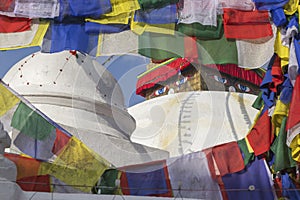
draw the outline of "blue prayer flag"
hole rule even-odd
[[[254,199],[269,200],[274,199],[273,189],[270,183],[270,179],[268,173],[266,169],[265,162],[262,158],[261,160],[256,159],[255,161],[247,165],[247,167],[243,171],[231,174],[228,174],[222,177],[222,180],[228,196],[228,200],[247,199]]]
[[[165,24],[176,23],[178,19],[177,18],[177,9],[176,4],[171,4],[173,5],[169,5],[162,8],[149,10],[145,11],[141,10],[136,11],[134,19],[137,22],[141,22],[151,24]]]
[[[98,41],[99,35],[97,34],[87,33],[85,30],[85,24],[74,24],[56,23],[52,22],[44,38],[41,51],[47,53],[53,53],[62,51],[67,50],[75,50],[79,51],[83,53],[88,53],[89,55],[96,56],[97,54]]]

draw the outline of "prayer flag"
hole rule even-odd
[[[121,185],[122,193],[126,195],[143,196],[150,196],[171,197],[172,195],[170,181],[168,177],[168,170],[165,161],[157,161],[157,162],[141,164],[139,165],[126,166],[118,169],[122,171],[121,178]]]
[[[223,176],[227,174],[234,173],[243,170],[245,166],[244,163],[243,158],[238,145],[237,142],[232,142],[228,143],[212,147],[211,151],[218,168],[220,172],[220,175]]]
[[[183,8],[179,10],[179,18],[178,22],[188,24],[197,22],[203,25],[213,26],[217,27],[217,11],[218,3],[220,3],[216,0],[209,0],[211,1],[203,0],[185,0],[183,4]]]
[[[224,34],[220,39],[210,40],[206,40],[198,39],[197,37],[198,46],[199,62],[205,65],[214,64],[227,64],[229,63],[234,64],[238,64],[238,55],[237,50],[236,41],[232,39],[226,39]]]
[[[174,4],[170,5],[169,5],[162,8],[154,9],[148,11],[138,10],[135,12],[134,19],[137,22],[141,22],[151,24],[163,24],[176,23],[177,21],[177,12],[176,5]]]
[[[289,113],[288,112],[288,117],[286,127],[287,131],[287,144],[290,145],[290,144],[296,135],[299,134],[300,116],[299,108],[300,104],[300,97],[299,93],[300,89],[300,75],[298,75],[296,79],[293,91],[292,96]]]
[[[18,180],[27,177],[33,177],[39,175],[39,171],[40,165],[41,162],[33,158],[28,157],[19,155],[17,154],[5,153],[4,156],[13,162],[14,162],[17,168],[17,175],[16,179]]]
[[[271,121],[269,115],[268,117],[268,112],[264,112],[260,118],[258,120],[248,135],[246,136],[250,144],[254,151],[254,154],[257,156],[262,154],[268,151],[269,150],[274,138],[274,136],[271,132]]]
[[[220,14],[217,18],[217,25],[215,26],[207,25],[203,25],[197,22],[192,23],[188,24],[181,23],[177,24],[177,30],[183,34],[187,35],[188,36],[194,36],[201,40],[207,40],[220,39],[223,35],[224,32],[223,27],[223,22],[222,17]]]
[[[248,165],[243,171],[231,174],[228,174],[222,177],[222,180],[224,184],[227,195],[229,200],[246,199],[274,199],[273,188],[271,184],[272,181],[270,175],[267,170],[265,160],[258,160],[256,157],[256,160]]]
[[[80,141],[73,136],[72,136],[68,142],[62,150],[54,161],[50,164],[46,163],[42,163],[40,170],[40,174],[49,174],[57,178],[67,184],[72,186],[76,189],[80,190],[84,192],[90,192],[92,188],[104,172],[104,171],[110,167],[110,164],[105,160],[92,151],[85,145]]]
[[[86,53],[90,55],[95,56],[99,55],[98,49],[99,39],[99,34],[88,34],[85,30],[85,24],[75,24],[59,23],[55,23],[52,21],[48,30],[44,38],[41,51],[46,53],[50,53],[59,52],[65,50],[75,50]]]
[[[212,199],[216,199],[214,200],[222,199],[220,189],[216,181],[212,177],[209,169],[208,162],[206,156],[204,152],[195,152],[197,153],[192,153],[184,155],[177,157],[167,159],[167,165],[174,197],[180,196],[183,198]]]
[[[271,147],[271,149],[275,155],[274,167],[274,171],[277,172],[286,169],[291,168],[296,166],[296,162],[292,159],[291,150],[286,144],[286,132],[285,128],[287,117],[284,117],[281,123],[281,127],[277,137],[275,139]]]
[[[17,180],[17,184],[23,189],[21,190],[27,191],[44,192],[51,192],[51,188],[50,177],[49,175],[39,175],[37,176],[27,177]]]
[[[224,23],[224,31],[226,38],[243,39],[254,39],[261,38],[272,37],[273,34],[271,25],[269,19],[269,15],[267,11],[247,11],[237,10],[226,8],[223,9],[224,13],[223,17]]]
[[[26,18],[8,17],[9,16],[0,15],[0,33],[11,33],[28,31],[30,30],[31,20],[32,19]]]
[[[11,125],[16,129],[17,129],[23,133],[35,139],[42,140],[48,138],[55,128],[53,125],[52,125],[45,119],[31,108],[22,102],[21,102],[18,107],[13,116]]]
[[[253,0],[254,4],[255,2],[255,7],[259,10],[273,10],[284,6],[289,0]]]
[[[0,84],[0,116],[4,115],[5,113],[11,109],[17,104],[20,102],[20,99],[12,93],[2,84]]]
[[[48,28],[49,24],[47,21],[35,19],[31,21],[31,25],[29,30],[21,32],[7,33],[0,33],[0,50],[8,50],[22,48],[36,46],[42,45],[41,44],[44,36]]]

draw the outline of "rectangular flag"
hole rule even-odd
[[[59,0],[15,0],[14,14],[19,15],[17,16],[22,16],[30,18],[53,18],[58,16],[60,7]]]
[[[99,55],[99,34],[91,33],[87,33],[85,30],[85,24],[63,23],[56,23],[53,21],[51,21],[50,26],[44,38],[41,51],[45,53],[52,53],[59,52],[65,50],[76,50],[90,55],[95,56]]]
[[[270,23],[268,11],[245,11],[232,9],[228,8],[223,9],[224,13],[223,17],[224,25],[224,30],[226,38],[239,39],[253,39],[264,38],[273,36],[272,28]]]
[[[122,172],[120,180],[121,181],[120,185],[121,185],[122,192],[124,195],[145,196],[150,196],[171,197],[172,195],[170,181],[168,177],[168,172],[165,161],[159,161],[137,165],[127,166],[118,169]]]
[[[22,48],[34,46],[40,46],[42,42],[42,40],[48,28],[49,24],[47,21],[43,20],[33,19],[31,22],[30,29],[26,31],[20,32],[18,32],[0,33],[0,50],[8,50]]]
[[[209,168],[208,163],[205,152],[195,152],[197,153],[192,153],[178,157],[172,158],[167,159],[167,166],[169,173],[170,180],[174,196],[179,196],[183,198],[208,199],[221,200],[222,198],[220,189],[216,180],[213,179]]]
[[[255,161],[249,164],[244,171],[226,175],[221,178],[224,184],[227,195],[229,200],[246,199],[274,199],[273,188],[271,184],[272,181],[270,175],[267,170],[265,160],[261,159],[261,160],[256,159]]]
[[[27,18],[14,17],[10,17],[2,15],[0,15],[0,33],[4,33],[21,32],[30,30],[31,21],[32,21],[31,19]]]

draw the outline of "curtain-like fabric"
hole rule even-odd
[[[269,150],[274,138],[274,136],[271,132],[271,123],[269,115],[268,117],[268,112],[264,112],[264,113],[258,120],[250,132],[247,136],[247,138],[250,144],[254,151],[254,154],[257,156],[262,154],[268,151]]]
[[[99,55],[98,49],[99,39],[99,34],[89,34],[85,32],[85,24],[78,24],[56,23],[52,22],[44,38],[41,51],[47,53],[52,53],[59,52],[65,50],[75,50],[83,52],[93,56]]]
[[[9,17],[1,15],[0,16],[0,33],[11,33],[28,31],[30,30],[31,22],[32,20],[28,18],[23,18]]]
[[[177,197],[187,198],[206,199],[216,199],[214,200],[222,199],[220,189],[216,181],[212,178],[205,153],[203,152],[195,152],[197,153],[192,153],[178,157],[170,158],[167,161],[168,170],[174,196]]]
[[[261,159],[261,160],[256,159],[256,160],[248,165],[244,171],[226,175],[221,178],[224,184],[227,195],[229,200],[246,199],[274,199],[273,188],[271,184],[271,178],[267,171],[265,160]]]
[[[208,1],[204,0],[185,0],[184,2],[183,9],[179,10],[179,18],[178,23],[182,23],[189,24],[197,22],[203,25],[217,26],[217,11],[218,1],[216,0],[212,0]]]
[[[59,16],[59,0],[15,0],[14,14],[22,16],[29,18],[53,18]]]
[[[269,15],[267,11],[247,11],[237,10],[226,8],[223,9],[224,13],[223,17],[224,23],[224,30],[226,38],[245,39],[256,39],[261,38],[272,37],[273,34],[271,25],[269,19]]]

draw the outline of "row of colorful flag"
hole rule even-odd
[[[268,62],[274,51],[285,53],[287,48],[281,41],[282,34],[281,27],[286,25],[291,15],[297,13],[298,1],[279,0],[270,2],[261,0],[244,0],[240,2],[233,0],[222,0],[208,1],[198,0],[194,1],[188,0],[163,0],[159,1],[147,0],[133,0],[129,1],[119,0],[107,0],[101,1],[93,0],[88,3],[84,1],[56,0],[42,2],[38,1],[13,0],[7,1],[1,0],[0,5],[0,21],[2,25],[0,29],[0,49],[4,50],[34,46],[40,46],[43,52],[52,53],[67,50],[77,50],[95,56],[111,54],[122,54],[130,52],[138,53],[158,61],[175,57],[198,58],[202,64],[235,64],[247,68],[259,68]],[[31,13],[45,12],[39,16],[28,15],[24,12]],[[23,13],[17,10],[21,8],[25,9]],[[51,11],[50,15],[44,14]]]

